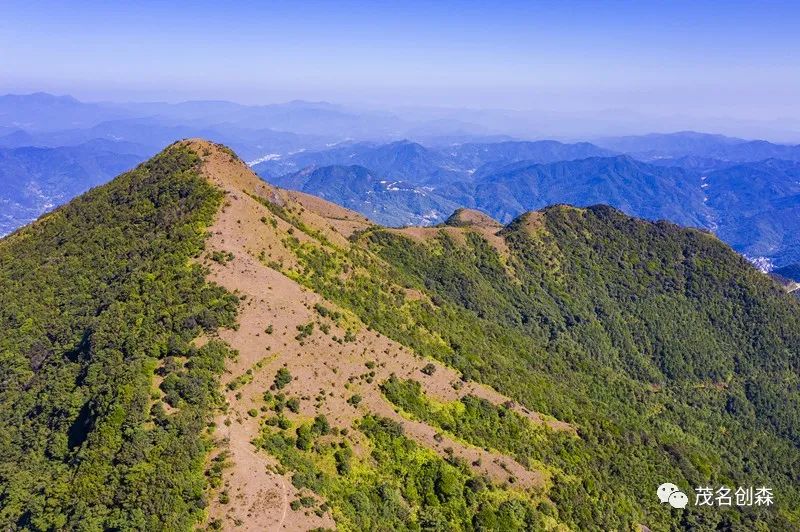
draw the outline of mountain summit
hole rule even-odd
[[[795,476],[800,458],[800,398],[795,381],[800,362],[800,303],[710,234],[666,223],[638,220],[607,206],[579,208],[562,205],[526,213],[504,227],[478,211],[458,210],[443,226],[388,229],[324,199],[267,185],[227,147],[196,139],[177,142],[152,159],[0,241],[0,517],[0,527],[11,529],[242,529],[629,530],[634,528],[795,529],[800,496]],[[660,504],[654,489],[669,480],[686,492],[699,485],[770,486],[776,495],[772,507],[688,507],[678,513]]]
[[[498,230],[502,228],[501,224],[483,212],[472,209],[459,208],[445,221],[445,225],[457,227],[483,227],[494,228]]]

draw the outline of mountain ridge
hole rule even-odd
[[[664,157],[699,156],[737,162],[752,162],[770,158],[780,158],[794,161],[800,159],[800,145],[780,144],[762,140],[749,140],[715,134],[701,133],[690,131],[669,133],[658,133],[601,139],[597,142],[609,148],[633,154],[648,160],[657,160]]]
[[[158,156],[0,241],[0,350],[10,371],[0,390],[0,428],[14,437],[0,441],[0,482],[13,488],[0,494],[2,526],[68,528],[80,521],[97,527],[190,529],[202,521],[214,528],[402,528],[407,526],[501,530],[732,527],[791,529],[800,494],[791,479],[800,453],[800,402],[793,379],[800,351],[799,302],[709,233],[629,217],[613,207],[556,205],[517,216],[503,228],[478,211],[457,210],[448,225],[394,229],[377,226],[363,216],[309,194],[284,190],[264,182],[229,148],[194,138],[173,144]],[[667,477],[684,489],[726,481],[774,486],[777,506],[749,512],[688,507],[679,514],[641,495],[641,486],[656,485]],[[78,483],[67,489],[73,467],[79,467]]]

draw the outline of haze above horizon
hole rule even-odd
[[[330,3],[246,3],[227,8],[205,1],[183,7],[148,1],[126,6],[94,2],[70,5],[56,2],[27,3],[7,1],[0,25],[0,48],[14,52],[0,55],[0,93],[45,92],[72,95],[83,101],[145,101],[228,100],[246,104],[264,104],[298,99],[334,102],[364,108],[413,111],[423,108],[512,109],[578,117],[601,125],[612,116],[641,124],[641,132],[691,129],[787,140],[800,136],[800,114],[794,98],[800,90],[800,73],[791,57],[800,46],[800,37],[792,26],[800,11],[792,2],[749,3],[673,2],[668,3],[586,2],[505,3],[501,6],[478,2]]]

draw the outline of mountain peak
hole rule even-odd
[[[56,95],[45,92],[34,92],[36,93],[22,94],[7,94],[0,97],[3,98],[18,101],[23,101],[34,102],[39,104],[62,103],[75,104],[80,103],[77,99],[70,95]]]
[[[397,140],[386,145],[387,148],[397,150],[399,149],[408,151],[425,152],[427,151],[427,148],[418,143],[408,139]]]
[[[596,207],[582,208],[567,204],[554,204],[538,210],[528,211],[518,216],[505,226],[504,231],[510,231],[521,230],[530,233],[538,231],[543,225],[546,217],[551,214],[584,213]]]
[[[24,232],[0,241],[0,309],[0,342],[4,371],[0,413],[6,451],[0,455],[0,483],[5,487],[0,530],[24,527],[75,529],[87,521],[104,530],[128,521],[159,529],[209,528],[288,529],[385,529],[434,521],[438,529],[628,529],[657,520],[678,529],[684,515],[666,512],[655,497],[641,499],[641,488],[664,480],[647,466],[659,459],[678,485],[707,484],[728,474],[727,462],[746,463],[749,451],[741,442],[758,435],[760,460],[740,483],[776,486],[775,512],[760,512],[755,529],[798,529],[791,513],[800,498],[793,488],[799,459],[795,370],[800,362],[799,304],[719,241],[670,225],[640,221],[608,206],[576,208],[561,204],[522,214],[505,231],[479,210],[457,209],[444,227],[381,228],[330,202],[263,183],[229,148],[200,138],[178,141],[150,161],[75,200]],[[710,508],[703,518],[713,526],[751,518]],[[707,468],[683,470],[695,452],[710,450]],[[609,389],[640,390],[638,401]],[[722,439],[713,429],[722,420],[731,437]],[[377,505],[387,489],[395,502]],[[409,192],[392,185],[387,196]],[[698,422],[675,431],[689,416]],[[631,483],[626,471],[644,472]]]
[[[180,141],[173,146],[187,147],[200,157],[200,173],[210,182],[223,190],[235,201],[244,199],[249,200],[242,207],[242,225],[252,224],[257,226],[261,215],[256,216],[253,207],[257,202],[266,202],[278,209],[286,209],[295,211],[296,222],[313,229],[338,243],[342,241],[355,231],[369,226],[370,222],[363,216],[350,210],[317,197],[300,192],[286,190],[269,184],[256,175],[249,166],[227,146],[199,138],[193,138]]]
[[[200,138],[191,138],[177,142],[173,146],[190,148],[201,160],[201,171],[210,182],[229,192],[237,190],[262,195],[275,196],[276,189],[259,178],[252,172],[245,162],[240,159],[233,150],[224,145]]]
[[[537,211],[528,211],[518,216],[505,226],[504,232],[520,230],[530,233],[537,231],[543,224],[544,212],[541,210]]]
[[[454,227],[470,227],[493,228],[498,229],[503,228],[501,224],[486,214],[478,210],[463,208],[458,208],[443,224]]]

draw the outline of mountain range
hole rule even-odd
[[[799,146],[691,132],[595,139],[595,143],[515,140],[453,119],[451,114],[438,114],[431,124],[413,113],[405,121],[390,113],[363,112],[323,102],[295,102],[264,106],[249,106],[220,101],[169,103],[85,103],[72,98],[40,94],[0,97],[0,149],[4,149],[0,178],[6,186],[0,192],[0,235],[9,232],[55,206],[154,154],[178,137],[203,136],[221,140],[242,155],[262,177],[278,185],[323,196],[386,225],[439,224],[457,207],[476,208],[505,223],[527,210],[563,202],[578,205],[609,204],[642,218],[667,220],[712,231],[766,269],[798,263],[795,211],[799,199],[794,188]],[[427,141],[391,140],[407,132]]]
[[[494,168],[520,161],[534,161],[543,163],[579,159],[596,156],[608,156],[614,153],[588,143],[566,144],[555,141],[508,141],[488,143],[465,143],[436,148],[428,148],[412,141],[403,140],[386,144],[370,143],[344,143],[320,152],[306,151],[286,156],[277,155],[270,159],[253,165],[256,172],[266,177],[276,177],[311,166],[340,165],[358,165],[367,167],[391,179],[399,179],[421,183],[439,184],[445,182],[469,180],[473,177],[488,173]]]
[[[384,145],[361,143],[338,146],[319,152],[307,151],[285,157],[277,156],[252,166],[265,179],[280,186],[319,195],[356,210],[378,222],[389,225],[433,224],[443,222],[455,206],[478,209],[505,223],[526,211],[561,202],[581,206],[607,203],[633,215],[653,220],[664,219],[714,232],[743,254],[781,266],[799,260],[795,209],[800,202],[797,192],[797,161],[768,159],[745,163],[688,154],[677,159],[639,160],[629,155],[619,155],[591,144],[565,144],[551,141],[468,144],[430,149],[408,140]],[[714,145],[737,142],[711,137]],[[697,135],[690,135],[690,145]]]
[[[38,218],[41,214],[69,200],[92,187],[102,184],[121,172],[131,168],[143,160],[144,156],[134,148],[127,154],[127,146],[110,145],[103,141],[94,141],[76,146],[52,148],[27,147],[8,149],[0,148],[0,181],[4,185],[0,195],[0,235],[8,233],[20,226]]]
[[[397,180],[391,181],[380,177],[373,171],[358,165],[334,165],[321,167],[310,167],[304,170],[275,179],[270,182],[282,187],[310,193],[353,210],[391,226],[418,225],[431,225],[439,222],[462,205],[457,201],[432,192],[431,187],[420,186]]]
[[[597,142],[602,146],[646,160],[654,160],[664,158],[676,158],[688,156],[709,158],[722,161],[749,162],[774,158],[796,161],[800,161],[800,145],[790,145],[776,144],[762,140],[747,140],[723,136],[688,131],[666,134],[654,134],[601,139]]]
[[[800,461],[800,302],[709,232],[635,218],[609,206],[579,207],[560,205],[523,213],[504,225],[477,211],[460,208],[439,226],[388,228],[322,198],[265,184],[229,147],[195,139],[176,143],[134,169],[86,193],[0,241],[0,487],[0,527],[5,529],[192,530],[196,529],[497,530],[794,530],[800,525],[797,465]],[[679,511],[659,502],[655,488],[668,479],[690,496],[698,486],[769,486],[774,504],[724,507],[690,505]],[[318,179],[377,181],[369,172],[356,166]]]

